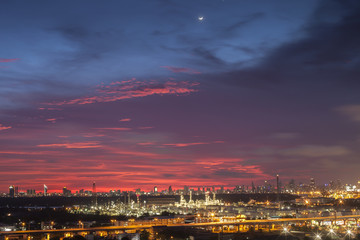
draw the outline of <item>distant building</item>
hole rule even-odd
[[[71,194],[71,190],[68,190],[67,187],[64,187],[63,190],[63,196],[69,196]]]
[[[48,188],[44,183],[44,196],[47,196],[48,192],[47,194],[48,190]]]
[[[314,190],[315,188],[315,180],[316,179],[312,178],[310,180],[310,186],[311,190]]]
[[[96,195],[96,184],[94,180],[93,184],[92,188],[94,189],[92,191],[94,195]]]
[[[156,186],[154,186],[154,193],[157,193],[158,191],[158,187]]]
[[[9,196],[11,197],[15,197],[15,188],[12,184],[10,187],[9,185]]]
[[[92,193],[93,199],[93,203],[97,208],[97,195],[96,184],[94,180],[92,187]]]
[[[36,193],[35,189],[27,189],[26,194],[28,196],[34,196]]]
[[[184,195],[188,195],[189,191],[189,187],[188,186],[184,186]]]

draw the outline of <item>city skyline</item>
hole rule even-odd
[[[218,0],[181,1],[169,0],[143,1],[110,1],[102,3],[95,1],[3,1],[0,10],[0,26],[2,30],[0,64],[0,192],[8,192],[9,185],[20,186],[25,190],[38,185],[40,190],[48,187],[49,192],[66,186],[70,189],[91,189],[92,182],[96,181],[98,189],[111,189],[118,185],[120,189],[150,189],[154,186],[224,186],[249,185],[272,179],[279,173],[282,183],[293,179],[307,183],[311,177],[321,184],[338,179],[350,183],[357,183],[359,178],[360,110],[359,79],[360,73],[360,2],[355,0],[254,1]]]

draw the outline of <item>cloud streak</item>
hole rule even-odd
[[[163,83],[154,80],[152,81],[138,81],[135,79],[130,79],[132,80],[118,82],[114,82],[108,85],[102,85],[97,88],[97,95],[89,97],[84,97],[61,102],[49,103],[49,105],[67,105],[80,104],[78,105],[97,103],[112,102],[127,99],[138,98],[155,95],[181,95],[193,93],[199,91],[193,88],[199,84],[197,83],[192,83],[185,81],[176,82],[174,81],[167,81]]]
[[[7,129],[11,129],[13,127],[9,126],[5,126],[1,124],[0,125],[0,131],[7,130]]]
[[[82,149],[95,148],[99,148],[103,147],[99,144],[100,143],[95,141],[93,142],[81,142],[67,143],[49,144],[41,144],[36,146],[40,147],[44,147],[59,148],[76,149]]]
[[[0,62],[5,63],[10,62],[14,62],[19,60],[19,58],[10,59],[0,58]]]

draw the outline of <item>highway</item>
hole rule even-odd
[[[29,235],[34,234],[58,233],[85,232],[108,231],[126,230],[149,229],[155,227],[164,227],[168,228],[179,227],[207,227],[212,226],[235,225],[239,225],[276,224],[280,225],[286,223],[315,221],[332,221],[337,220],[356,219],[356,220],[360,219],[360,215],[351,215],[347,216],[332,216],[326,217],[304,218],[285,218],[275,219],[253,220],[246,220],[239,222],[216,222],[196,223],[192,223],[184,224],[186,223],[168,224],[165,225],[157,223],[149,225],[116,226],[97,227],[89,228],[80,228],[62,229],[40,230],[9,231],[0,231],[0,235],[6,235],[29,234]]]

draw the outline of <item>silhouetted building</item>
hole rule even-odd
[[[37,194],[36,193],[35,189],[27,189],[26,193],[28,197],[29,196],[33,196]]]
[[[65,196],[69,196],[71,194],[71,190],[68,190],[67,187],[64,187],[63,190],[63,195]]]
[[[92,188],[93,204],[96,206],[97,206],[97,195],[96,184],[94,180]]]

